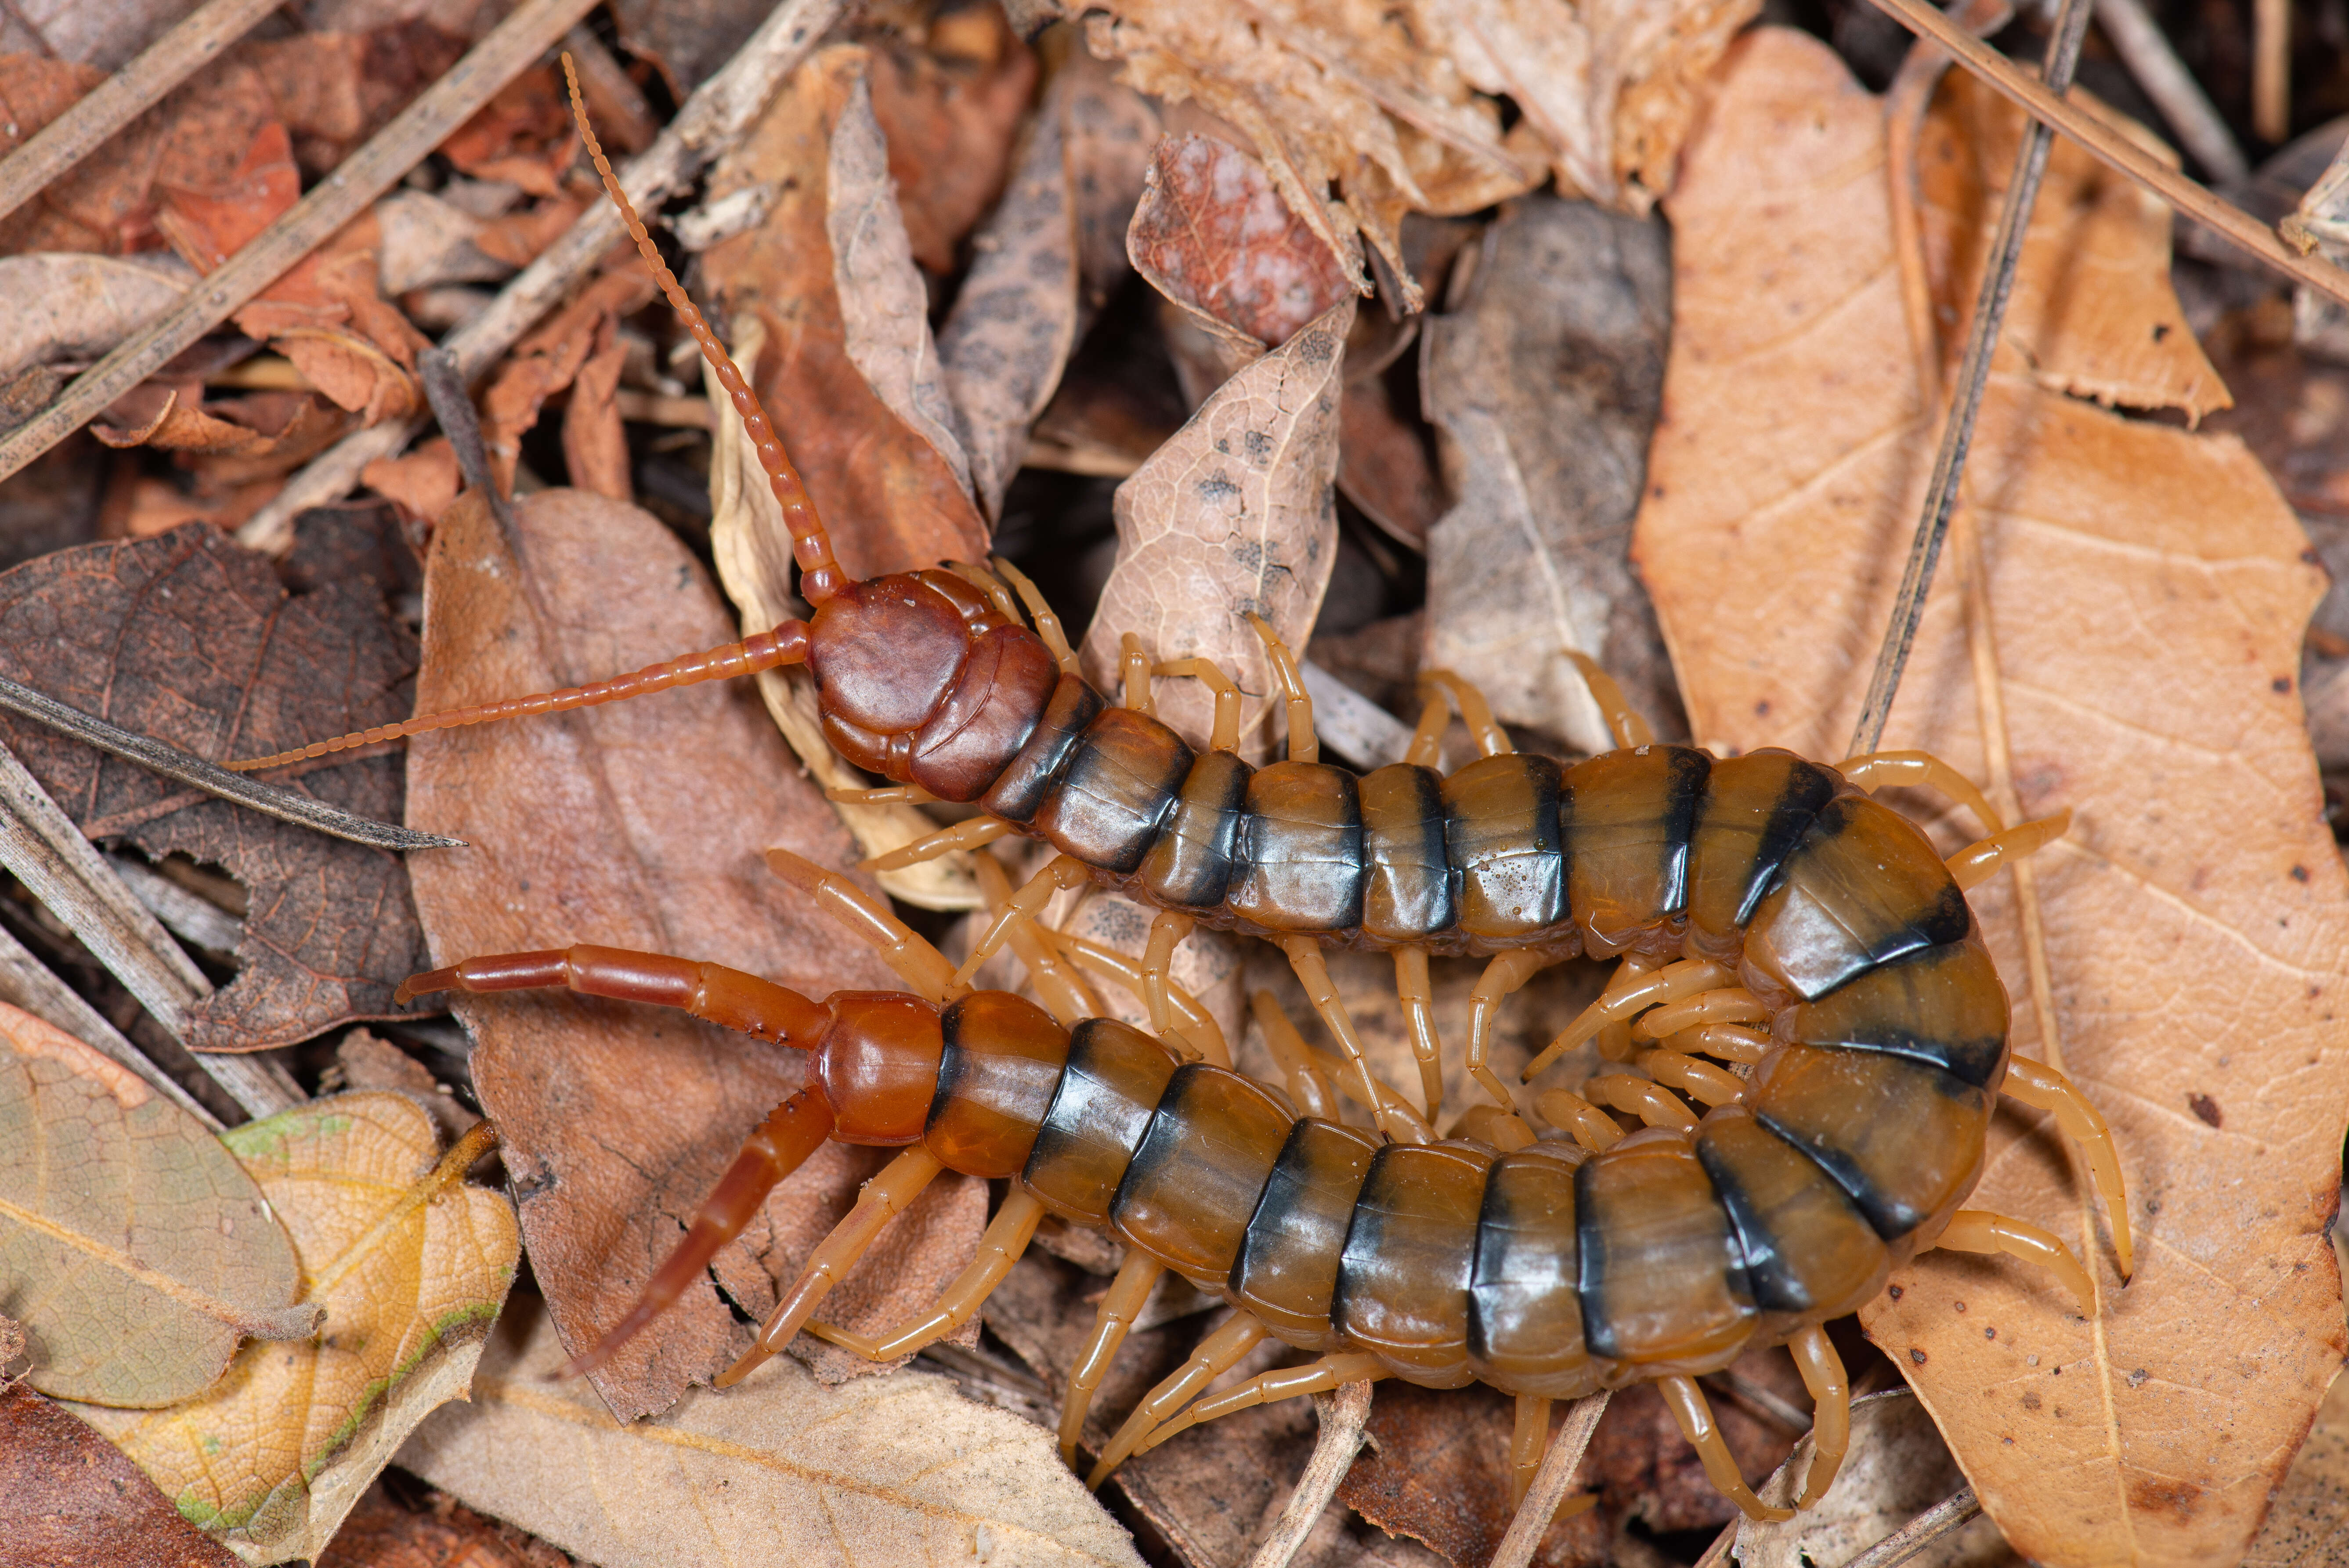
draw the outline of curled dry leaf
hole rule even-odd
[[[497,481],[509,489],[521,454],[521,438],[535,425],[547,400],[574,384],[598,356],[610,362],[609,372],[616,389],[616,321],[653,300],[657,288],[633,253],[622,253],[613,256],[610,265],[559,312],[523,338],[496,371],[481,397],[482,436]],[[607,398],[605,407],[613,439],[620,437],[616,414]],[[570,454],[573,428],[567,413],[564,430],[566,459]]]
[[[233,1130],[221,1139],[254,1178],[292,1236],[301,1268],[302,1301],[325,1308],[325,1331],[297,1345],[246,1346],[220,1382],[191,1401],[149,1412],[81,1410],[171,1496],[180,1513],[257,1563],[317,1557],[347,1513],[418,1422],[440,1403],[461,1397],[517,1265],[519,1244],[512,1206],[501,1192],[465,1185],[463,1166],[487,1144],[466,1145],[443,1161],[432,1118],[417,1101],[398,1093],[359,1092],[330,1097]]]
[[[1853,1402],[1849,1453],[1826,1497],[1789,1520],[1774,1522],[1739,1521],[1734,1549],[1740,1568],[1813,1568],[1814,1564],[1848,1563],[1958,1491],[1965,1480],[1919,1399],[1905,1388],[1862,1397]],[[1909,1562],[1915,1568],[1952,1568],[2009,1558],[1993,1525],[1979,1522],[1941,1539]],[[1789,1508],[1799,1494],[1816,1451],[1806,1435],[1783,1466],[1756,1490],[1764,1502]]]
[[[1619,216],[1590,204],[1537,195],[1511,206],[1488,232],[1462,307],[1428,320],[1423,330],[1423,375],[1446,477],[1458,501],[1429,531],[1425,666],[1452,668],[1483,688],[1504,720],[1530,725],[1591,753],[1612,746],[1597,707],[1565,652],[1577,649],[1598,658],[1664,734],[1681,731],[1679,706],[1650,603],[1629,564],[1630,529],[1640,501],[1648,443],[1660,407],[1671,314],[1670,247],[1661,222]]]
[[[269,561],[197,524],[151,539],[54,552],[0,575],[0,672],[129,728],[215,760],[253,756],[406,717],[414,645],[386,609],[386,584],[349,572],[290,594]],[[390,1016],[390,989],[422,960],[422,938],[409,902],[407,870],[397,856],[257,815],[93,750],[20,718],[0,719],[0,735],[89,837],[126,840],[157,860],[177,852],[225,870],[249,891],[236,980],[189,1010],[188,1043],[202,1050],[254,1050],[304,1040],[342,1022]],[[401,787],[397,758],[337,760],[273,779],[376,820],[399,819]],[[323,549],[330,536],[365,529],[365,515],[319,513],[305,523],[300,548]]]
[[[1006,187],[1018,131],[1030,108],[1038,72],[1036,57],[1013,32],[998,5],[981,5],[937,15],[928,22],[917,49],[906,31],[892,29],[874,39],[869,78],[874,113],[887,139],[889,169],[913,256],[926,271],[941,276],[955,271],[960,244],[995,204]]]
[[[617,1427],[574,1383],[546,1383],[563,1351],[546,1320],[518,1305],[494,1335],[474,1385],[472,1404],[435,1414],[401,1451],[400,1463],[468,1502],[608,1568],[667,1568],[680,1561],[723,1561],[747,1567],[981,1561],[1022,1564],[1140,1564],[1129,1538],[1060,1461],[1050,1434],[1013,1416],[966,1402],[940,1377],[903,1372],[827,1389],[786,1358],[730,1392],[691,1391],[666,1416]]]
[[[2349,942],[2349,899],[2293,687],[2302,624],[2323,588],[2292,512],[2240,443],[2116,417],[2008,370],[1993,370],[1974,444],[1960,535],[1928,610],[1884,745],[1927,748],[1989,783],[2015,816],[2073,810],[2070,835],[1971,897],[2013,995],[2017,1049],[2063,1066],[2109,1119],[2128,1184],[2137,1272],[2123,1291],[2099,1207],[2054,1133],[2033,1115],[1997,1120],[1975,1203],[2055,1229],[2095,1275],[2088,1319],[2046,1275],[2010,1263],[1926,1253],[1862,1319],[1919,1391],[1992,1514],[2019,1552],[2048,1562],[2220,1563],[2240,1556],[2344,1353],[2338,1266],[2324,1234],[2335,1210],[2348,1063],[2333,1022]],[[1637,545],[1701,742],[1723,749],[1778,744],[1832,758],[1850,730],[1893,595],[1937,432],[1922,418],[1882,172],[1883,113],[1822,44],[1768,29],[1741,42],[1673,199],[1677,326]],[[1987,617],[1968,614],[1966,529],[1980,529]],[[2175,308],[2163,269],[2136,281],[2157,322]],[[2017,301],[2063,297],[2061,284],[2018,288]],[[2030,343],[2041,324],[2021,316],[2007,332]]]
[[[415,887],[436,963],[585,942],[720,961],[820,997],[834,989],[895,985],[869,951],[801,903],[764,869],[762,851],[777,843],[833,869],[854,860],[849,840],[740,683],[708,685],[567,716],[440,732],[411,741],[409,824],[466,839],[471,847],[418,861]],[[567,1345],[584,1352],[628,1306],[752,1129],[802,1081],[801,1055],[654,1009],[534,992],[456,1003],[478,1046],[471,1062],[483,1109],[498,1122],[535,1274]],[[427,637],[418,700],[433,709],[575,684],[724,642],[733,634],[715,593],[677,539],[645,512],[595,497],[554,490],[518,502],[519,561],[475,494],[460,498],[437,528],[425,579]],[[624,1419],[666,1408],[689,1382],[709,1378],[744,1346],[744,1334],[713,1288],[701,1284],[593,1378]],[[790,1182],[769,1202],[779,1217],[806,1205]],[[719,1270],[761,1265],[741,1243]],[[967,1260],[978,1229],[975,1218],[951,1245]],[[924,1202],[947,1205],[963,1184],[947,1182]]]
[[[241,1568],[241,1560],[189,1523],[128,1457],[81,1421],[26,1386],[0,1389],[0,1499],[5,1499],[6,1530],[0,1537],[0,1564],[7,1568]]]
[[[0,1003],[0,1289],[29,1337],[31,1387],[57,1395],[116,1406],[156,1407],[190,1398],[219,1377],[243,1337],[298,1338],[316,1331],[319,1309],[296,1301],[295,1252],[256,1186],[199,1121],[95,1049],[21,1010]]]
[[[150,255],[118,258],[87,253],[48,253],[0,259],[0,294],[12,301],[12,309],[0,325],[0,377],[12,377],[29,366],[57,360],[94,361],[180,302],[196,274],[175,257]]]
[[[774,191],[764,222],[712,247],[703,254],[703,273],[730,341],[740,341],[754,318],[765,334],[763,348],[744,366],[783,438],[848,572],[860,577],[985,556],[988,531],[968,490],[958,450],[943,452],[900,415],[916,407],[905,394],[936,372],[924,313],[889,328],[890,301],[903,301],[911,264],[868,250],[866,270],[853,273],[834,247],[850,214],[883,199],[886,182],[875,172],[864,192],[833,192],[833,133],[854,102],[870,102],[861,85],[871,57],[862,46],[835,46],[811,56],[740,144],[712,171],[707,193],[712,204],[754,185]],[[902,395],[895,407],[860,367],[859,350]],[[852,346],[852,319],[862,324],[865,335]]]

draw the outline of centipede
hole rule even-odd
[[[658,1317],[785,1176],[828,1140],[901,1149],[776,1305],[727,1387],[787,1346],[886,1222],[945,1170],[1009,1183],[972,1264],[929,1314],[872,1339],[815,1327],[869,1357],[901,1357],[969,1320],[1048,1215],[1112,1231],[1128,1247],[1063,1408],[1061,1449],[1071,1460],[1099,1376],[1154,1282],[1170,1272],[1226,1300],[1232,1314],[1109,1439],[1091,1479],[1194,1424],[1262,1402],[1387,1377],[1441,1389],[1482,1382],[1519,1399],[1519,1490],[1553,1400],[1653,1382],[1717,1488],[1753,1518],[1775,1517],[1741,1476],[1695,1379],[1754,1347],[1787,1346],[1815,1401],[1816,1456],[1796,1506],[1824,1495],[1847,1444],[1848,1381],[1822,1326],[1873,1298],[1894,1270],[1928,1248],[2002,1253],[2040,1265],[2090,1311],[2089,1276],[2064,1243],[2026,1221],[1968,1208],[2000,1096],[2047,1112],[2085,1153],[2124,1279],[2134,1261],[2118,1158],[2100,1112],[2060,1072],[2012,1053],[2008,999],[1965,892],[2064,832],[2065,816],[2008,826],[1961,771],[1923,752],[1877,752],[1829,767],[1774,748],[1731,758],[1659,741],[1601,668],[1570,650],[1618,745],[1572,765],[1515,748],[1474,686],[1444,670],[1423,676],[1424,708],[1404,759],[1361,774],[1321,759],[1299,665],[1268,624],[1255,619],[1286,715],[1287,757],[1255,768],[1240,756],[1241,688],[1208,659],[1154,660],[1128,634],[1117,701],[1087,682],[1050,607],[1009,562],[957,563],[852,581],[759,397],[660,255],[588,126],[573,83],[583,141],[641,254],[736,409],[784,518],[809,618],[594,684],[430,714],[233,766],[263,769],[441,728],[582,707],[796,664],[809,670],[827,740],[849,762],[888,781],[863,798],[977,806],[979,815],[864,864],[876,870],[1021,836],[1053,851],[954,966],[857,884],[777,850],[770,865],[876,941],[913,990],[810,998],[758,976],[680,956],[594,947],[477,956],[409,980],[398,997],[551,987],[661,1006],[810,1053],[810,1083],[760,1126],[636,1304],[574,1367],[588,1371]],[[1214,1021],[1169,978],[1174,950],[1199,925],[1277,943],[1339,1052],[1323,1066],[1282,1019],[1263,1020],[1288,1083],[1241,1077]],[[1150,1031],[1083,1012],[1034,923],[1053,893],[1092,883],[1157,910],[1144,954],[1128,965]],[[1520,1084],[1585,1043],[1620,1068],[1520,1100],[1488,1061],[1494,1017],[1541,968],[1580,956],[1620,961],[1601,995],[1526,1066]],[[1389,954],[1423,1091],[1416,1108],[1373,1072],[1323,957],[1330,945]],[[1485,1096],[1439,1137],[1444,1087],[1427,965],[1439,954],[1488,960],[1470,999],[1466,1075]],[[1987,836],[1945,861],[1921,829],[1871,793],[1890,785],[1934,789],[1980,819]],[[1214,733],[1196,748],[1153,713],[1152,679],[1194,677],[1216,693]],[[1268,1336],[1320,1359],[1195,1398]],[[1009,944],[1052,1008],[971,984],[982,962]],[[1454,711],[1478,755],[1448,774],[1436,766]],[[1339,1119],[1330,1077],[1367,1109],[1369,1130]]]

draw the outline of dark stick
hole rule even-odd
[[[393,851],[466,847],[464,841],[425,833],[357,816],[307,796],[261,782],[226,769],[159,740],[124,729],[55,698],[5,677],[0,677],[0,707],[163,776],[268,815],[354,842]]]
[[[482,493],[510,547],[518,549],[519,538],[511,503],[495,483],[478,418],[456,353],[438,346],[418,354],[418,367],[426,397],[444,434],[450,442],[465,485]]]
[[[2054,133],[2044,123],[2033,119],[2026,128],[1975,308],[1968,345],[1956,378],[1955,394],[1898,597],[1847,756],[1861,756],[1876,749],[1908,661],[1949,524],[2032,211],[2043,177]],[[2058,96],[2067,90],[2092,8],[2091,0],[2064,0],[2044,67],[2045,86]]]
[[[1892,1535],[1885,1538],[1850,1563],[1847,1568],[1897,1568],[1941,1537],[1969,1522],[1983,1511],[1971,1485],[1964,1485],[1957,1492],[1914,1519]]]

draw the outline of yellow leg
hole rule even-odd
[[[1314,727],[1312,703],[1292,653],[1263,617],[1252,614],[1247,617],[1266,648],[1275,682],[1286,702],[1288,734],[1288,760],[1311,764],[1319,759],[1318,738]]]
[[[1432,1136],[1423,1122],[1380,1083],[1370,1068],[1358,1035],[1334,984],[1330,981],[1318,940],[1309,935],[1283,938],[1280,944],[1309,1000],[1335,1039],[1350,1070],[1358,1076],[1375,1126],[1392,1140],[1415,1142],[1427,1141]]]
[[[1991,878],[2003,864],[2025,859],[2065,834],[2070,825],[2071,812],[2068,807],[2051,817],[2030,821],[2001,830],[1951,857],[1947,865],[1961,890],[1970,890]]]
[[[1699,1119],[1676,1097],[1655,1083],[1621,1074],[1597,1075],[1584,1085],[1585,1092],[1591,1099],[1639,1116],[1647,1126],[1693,1130]]]
[[[1237,1363],[1268,1335],[1265,1326],[1250,1314],[1237,1311],[1232,1318],[1207,1336],[1181,1368],[1157,1386],[1118,1429],[1086,1480],[1088,1488],[1098,1488],[1112,1470],[1141,1446],[1154,1429],[1166,1420],[1210,1381]]]
[[[1154,712],[1150,685],[1152,661],[1143,650],[1136,634],[1129,632],[1121,635],[1123,683],[1123,707],[1146,715]]]
[[[1143,1000],[1150,1016],[1153,1031],[1163,1038],[1173,1027],[1173,1012],[1168,992],[1174,952],[1194,929],[1192,918],[1173,910],[1161,911],[1154,919],[1142,962]]]
[[[874,789],[853,789],[828,787],[824,792],[826,800],[838,803],[870,804],[906,803],[911,804],[935,803],[937,798],[917,785],[899,785]]]
[[[962,1327],[1006,1276],[1030,1243],[1044,1210],[1040,1202],[1024,1191],[1013,1189],[981,1237],[974,1262],[947,1287],[931,1311],[874,1336],[859,1336],[829,1325],[809,1322],[807,1330],[870,1361],[885,1361],[907,1355]]]
[[[991,922],[953,978],[956,985],[968,985],[980,966],[1002,945],[1014,923],[1023,918],[1032,921],[1040,915],[1054,893],[1081,885],[1090,879],[1090,869],[1069,855],[1060,855],[1051,860],[1011,897]]]
[[[1514,1101],[1506,1088],[1487,1065],[1492,1024],[1503,1002],[1551,960],[1532,950],[1517,949],[1496,954],[1485,969],[1472,995],[1466,1067],[1471,1078],[1501,1106],[1514,1109]]]
[[[818,1247],[792,1285],[785,1291],[762,1326],[751,1350],[714,1380],[717,1387],[731,1387],[785,1347],[836,1284],[850,1271],[889,1220],[907,1208],[944,1167],[926,1148],[916,1146],[901,1154],[864,1187],[854,1206]]]
[[[1078,1357],[1063,1401],[1059,1439],[1062,1460],[1073,1470],[1076,1451],[1092,1400],[1129,1330],[1165,1267],[1137,1247],[1129,1251],[1099,1307],[1092,1336]]]
[[[1004,620],[1014,624],[1019,624],[1019,616],[1003,580],[984,567],[964,562],[947,562],[946,569],[978,587],[987,593]]]
[[[1537,1136],[1526,1120],[1510,1110],[1482,1102],[1464,1109],[1447,1137],[1478,1139],[1507,1154],[1535,1142]]]
[[[1071,676],[1080,674],[1078,655],[1067,639],[1061,623],[1031,580],[1004,558],[993,557],[991,563],[997,573],[1009,581],[1026,608],[1035,630],[1054,657],[1062,674]]]
[[[1165,983],[1165,994],[1174,1020],[1168,1040],[1190,1047],[1191,1054],[1219,1067],[1230,1067],[1229,1047],[1218,1024],[1190,993],[1169,979]],[[1050,932],[1049,939],[1065,950],[1079,965],[1112,978],[1138,998],[1146,995],[1142,961],[1104,944],[1064,932]]]
[[[1207,1421],[1261,1405],[1335,1389],[1345,1383],[1379,1380],[1391,1375],[1373,1356],[1362,1352],[1334,1355],[1306,1366],[1268,1372],[1212,1397],[1196,1400],[1151,1433],[1134,1449],[1135,1456],[1150,1451],[1183,1431]]]
[[[1251,997],[1251,1007],[1272,1056],[1285,1076],[1288,1093],[1300,1117],[1335,1121],[1339,1116],[1335,1093],[1312,1059],[1312,1054],[1294,1024],[1270,990],[1257,989]]]
[[[1569,1133],[1584,1150],[1596,1154],[1610,1148],[1625,1135],[1616,1120],[1583,1098],[1568,1090],[1552,1088],[1536,1097],[1536,1107],[1541,1116],[1556,1127]]]
[[[1598,1000],[1551,1042],[1528,1066],[1520,1077],[1526,1082],[1560,1055],[1594,1037],[1608,1024],[1628,1021],[1645,1009],[1731,985],[1735,976],[1730,970],[1708,961],[1692,960],[1671,964],[1659,970],[1642,972],[1625,967]]]
[[[2005,826],[1998,812],[1974,781],[1952,765],[1922,750],[1897,750],[1874,753],[1845,760],[1837,769],[1850,784],[1872,793],[1888,787],[1927,787],[1969,810],[1989,833],[1995,834]]]
[[[788,851],[777,848],[766,851],[766,862],[775,874],[812,897],[819,909],[877,951],[885,962],[916,993],[934,1004],[943,1001],[963,983],[956,978],[951,966],[932,944],[895,916],[885,900]]]
[[[1684,1054],[1702,1054],[1749,1066],[1760,1063],[1777,1044],[1771,1036],[1734,1024],[1708,1024],[1675,1032],[1657,1043],[1667,1048]]]
[[[1686,1029],[1716,1023],[1755,1024],[1770,1022],[1773,1012],[1751,991],[1743,987],[1727,987],[1701,993],[1656,1008],[1642,1015],[1630,1027],[1635,1039],[1646,1041],[1661,1040]]]
[[[1438,668],[1423,672],[1417,684],[1424,707],[1404,760],[1418,767],[1440,766],[1443,737],[1448,717],[1445,702],[1447,693],[1476,743],[1480,757],[1506,754],[1514,749],[1506,732],[1495,719],[1489,703],[1478,688],[1452,670]]]
[[[1064,965],[1032,919],[1017,918],[1007,933],[1007,944],[1025,968],[1038,997],[1064,1027],[1073,1028],[1083,1018],[1100,1015],[1104,1008],[1074,966]],[[982,894],[991,911],[1000,911],[1013,897],[1008,873],[993,854],[982,851],[972,856]]]
[[[1154,665],[1152,673],[1161,676],[1195,678],[1209,687],[1216,698],[1214,723],[1209,746],[1211,750],[1228,752],[1237,751],[1243,693],[1236,683],[1211,660],[1195,657]]]
[[[1812,1325],[1789,1339],[1786,1346],[1814,1401],[1813,1435],[1814,1454],[1796,1508],[1811,1508],[1829,1489],[1846,1455],[1850,1435],[1850,1393],[1847,1371],[1824,1328]]]
[[[1933,1244],[1942,1249],[1980,1253],[2002,1253],[2045,1266],[2073,1294],[2083,1315],[2093,1310],[2093,1286],[2085,1270],[2063,1242],[2044,1230],[2024,1222],[1982,1211],[1960,1210]]]
[[[1592,696],[1599,707],[1619,747],[1629,748],[1652,744],[1655,738],[1650,724],[1630,707],[1619,684],[1592,659],[1577,650],[1568,649],[1566,655],[1580,672]]]
[[[1014,823],[983,815],[946,829],[860,862],[860,869],[869,872],[897,870],[957,851],[978,848],[1019,830]]]
[[[1682,1375],[1660,1379],[1657,1385],[1684,1437],[1696,1450],[1711,1482],[1750,1518],[1760,1522],[1778,1522],[1793,1517],[1793,1511],[1764,1505],[1746,1484],[1719,1429],[1702,1393],[1693,1379]]]
[[[1522,1504],[1549,1439],[1550,1398],[1520,1394],[1515,1401],[1515,1424],[1511,1446],[1512,1511]]]
[[[2115,1144],[2102,1114],[2067,1078],[2044,1064],[2012,1057],[2002,1088],[2005,1094],[2025,1104],[2052,1112],[2064,1133],[2081,1145],[2107,1210],[2119,1273],[2126,1281],[2133,1273],[2133,1238],[2127,1204],[2125,1184]]]
[[[1421,1075],[1426,1117],[1432,1125],[1439,1119],[1444,1094],[1440,1041],[1433,1023],[1427,950],[1418,945],[1395,948],[1392,955],[1398,996]]]
[[[1733,1074],[1671,1049],[1643,1051],[1635,1062],[1659,1083],[1685,1092],[1708,1107],[1731,1103],[1739,1099],[1746,1085]]]

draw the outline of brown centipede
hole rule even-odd
[[[1820,1409],[1813,1501],[1840,1455],[1842,1375],[1819,1326],[1874,1295],[1891,1269],[1930,1245],[2037,1259],[2088,1300],[2085,1272],[2061,1242],[2022,1222],[1959,1208],[1981,1173],[1990,1108],[2000,1092],[2048,1110],[2087,1149],[2125,1274],[2131,1253],[2116,1157],[2096,1110],[2060,1075],[2010,1055],[2007,1001],[1963,890],[2064,830],[2062,818],[2007,828],[1962,774],[1923,753],[1880,753],[1830,769],[1775,749],[1728,758],[1653,741],[1601,671],[1580,662],[1620,747],[1570,767],[1513,748],[1472,686],[1437,671],[1410,758],[1362,776],[1321,761],[1296,662],[1259,622],[1288,711],[1288,758],[1254,769],[1237,755],[1238,688],[1206,660],[1154,664],[1129,637],[1122,705],[1089,686],[1049,610],[1019,573],[962,566],[849,581],[764,410],[631,211],[582,117],[587,148],[647,262],[733,399],[784,512],[812,619],[596,685],[438,714],[240,765],[255,768],[453,725],[589,705],[803,661],[834,747],[910,798],[978,804],[986,815],[882,859],[889,864],[1024,833],[1060,851],[1002,910],[959,973],[924,960],[928,999],[844,994],[822,1006],[758,978],[679,958],[593,948],[476,959],[414,980],[402,994],[551,985],[670,1006],[817,1053],[817,1080],[756,1133],[679,1250],[593,1359],[648,1323],[773,1184],[825,1138],[909,1147],[783,1298],[733,1380],[789,1341],[887,1213],[943,1168],[1017,1180],[972,1268],[927,1322],[859,1348],[895,1356],[983,1297],[1045,1212],[1119,1230],[1133,1260],[1104,1304],[1101,1344],[1161,1269],[1224,1293],[1237,1314],[1111,1442],[1105,1470],[1266,1334],[1326,1354],[1313,1367],[1251,1384],[1257,1398],[1386,1375],[1443,1387],[1479,1380],[1531,1400],[1655,1380],[1720,1488],[1755,1513],[1692,1380],[1754,1344],[1789,1343]],[[1166,966],[1195,923],[1278,940],[1340,1048],[1384,1143],[1314,1113],[1308,1072],[1287,1100],[1231,1073],[1219,1035],[1177,1016]],[[1102,1018],[1064,1027],[1004,992],[961,993],[975,967],[1058,887],[1101,882],[1161,909],[1139,976],[1158,1034],[1195,1045],[1201,1062]],[[1586,1039],[1640,1067],[1535,1102],[1573,1141],[1533,1139],[1484,1051],[1495,1011],[1535,971],[1578,953],[1625,959],[1603,996],[1525,1070]],[[1328,942],[1391,952],[1423,1078],[1424,1116],[1372,1075],[1320,956]],[[1486,1138],[1434,1139],[1441,1093],[1426,965],[1434,952],[1491,955],[1472,1003],[1468,1069],[1497,1102],[1469,1120]],[[1917,828],[1863,791],[1894,782],[1933,785],[1982,816],[1989,836],[1945,864]],[[1199,677],[1218,694],[1215,735],[1196,750],[1149,711],[1152,676]],[[1449,702],[1467,722],[1482,755],[1449,776],[1432,768]],[[1602,1104],[1647,1124],[1628,1137]]]

